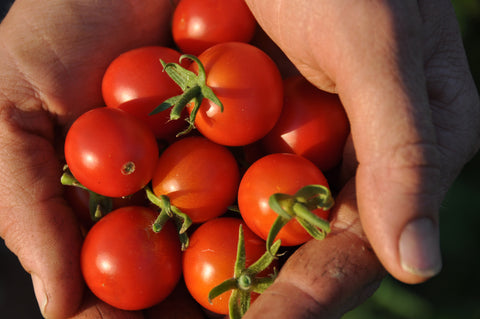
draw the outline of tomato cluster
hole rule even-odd
[[[65,171],[61,182],[67,186],[66,197],[77,213],[85,231],[85,239],[81,253],[81,267],[86,284],[98,298],[118,308],[128,310],[152,309],[166,302],[179,285],[185,286],[196,305],[215,313],[241,317],[253,300],[273,281],[281,263],[279,250],[292,249],[312,238],[321,239],[329,232],[329,209],[334,204],[325,173],[339,165],[349,129],[348,121],[338,96],[318,90],[300,75],[283,79],[276,64],[264,51],[249,43],[256,28],[255,21],[243,1],[228,1],[237,16],[218,20],[219,29],[208,20],[223,15],[225,1],[212,1],[219,6],[208,5],[212,0],[181,0],[173,17],[173,36],[177,47],[147,46],[125,52],[112,61],[105,73],[102,84],[105,107],[95,108],[79,116],[69,129],[65,141]]]

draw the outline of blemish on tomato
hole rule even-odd
[[[121,171],[123,175],[128,175],[132,174],[135,170],[135,163],[134,163],[130,161],[126,163],[125,163],[122,168]]]

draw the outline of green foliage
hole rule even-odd
[[[452,3],[456,12],[461,30],[467,55],[470,65],[477,87],[479,87],[480,81],[480,7],[480,2],[476,0],[453,0]]]

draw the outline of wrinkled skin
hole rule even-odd
[[[244,318],[256,318],[267,310],[274,318],[337,318],[371,294],[384,274],[384,269],[403,282],[414,283],[425,281],[440,270],[441,262],[438,239],[438,208],[447,190],[463,166],[479,148],[479,96],[471,78],[453,10],[448,0],[400,1],[332,0],[328,1],[248,0],[248,4],[262,27],[304,75],[319,88],[339,93],[351,123],[351,144],[346,148],[344,165],[338,185],[346,184],[338,197],[334,211],[333,232],[325,241],[307,243],[291,257],[281,272],[276,283],[257,300]],[[3,164],[0,170],[0,235],[32,276],[36,294],[43,313],[47,318],[99,318],[142,318],[143,314],[121,312],[103,304],[84,292],[78,262],[81,237],[76,220],[64,201],[58,180],[61,169],[58,151],[64,130],[74,118],[89,108],[101,105],[100,79],[109,62],[121,52],[146,44],[167,44],[170,1],[62,1],[17,0],[0,27],[0,157]]]

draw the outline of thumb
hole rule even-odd
[[[356,181],[359,212],[365,232],[379,259],[389,272],[400,280],[409,283],[421,282],[438,273],[441,268],[438,219],[439,207],[444,195],[441,186],[441,160],[427,92],[421,47],[421,20],[417,9],[402,2],[398,8],[380,8],[366,4],[364,9],[371,18],[376,17],[378,23],[374,26],[366,22],[357,34],[351,32],[342,51],[354,52],[355,48],[365,50],[357,58],[346,62],[343,67],[337,67],[335,71],[337,88],[349,116],[358,163]],[[373,28],[379,28],[384,31],[378,35]],[[359,19],[355,12],[349,21]]]
[[[358,162],[356,184],[359,213],[366,234],[377,256],[388,271],[399,280],[410,283],[421,282],[437,273],[441,267],[438,226],[438,210],[443,194],[440,190],[440,160],[423,71],[421,19],[416,2],[374,1],[330,1],[316,2],[300,1],[292,2],[279,0],[266,4],[261,1],[250,0],[249,6],[264,29],[309,80],[320,88],[338,92],[350,120],[352,136]]]

